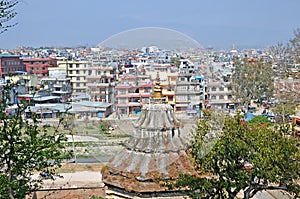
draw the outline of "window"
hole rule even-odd
[[[118,99],[120,105],[121,104],[126,104],[128,102],[127,98],[120,98],[122,99]]]
[[[73,71],[69,71],[69,74],[73,74]]]
[[[178,89],[176,90],[183,91],[187,91],[188,87],[186,86],[179,86],[177,87]]]
[[[73,64],[69,64],[69,68],[73,68]]]
[[[219,99],[224,99],[224,97],[225,96],[221,95],[220,94]]]
[[[228,95],[228,99],[232,99],[232,95]]]
[[[76,70],[76,74],[80,74],[79,70]]]
[[[214,96],[213,94],[211,97],[212,100],[215,100],[216,98],[215,94]]]
[[[119,94],[126,94],[126,90],[124,89],[120,89],[119,92]]]
[[[76,87],[80,87],[80,83],[76,83]]]
[[[224,91],[224,87],[219,87],[219,91]]]
[[[76,64],[76,68],[79,68],[79,64]]]
[[[176,100],[179,101],[187,101],[187,96],[183,95],[178,95],[180,96],[176,96]]]
[[[77,79],[79,82],[80,78],[81,77],[76,77],[76,81]]]
[[[211,90],[212,91],[216,91],[216,87],[212,87]]]

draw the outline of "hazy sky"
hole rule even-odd
[[[188,35],[196,40],[205,47],[223,48],[228,49],[234,44],[239,48],[248,47],[263,47],[280,43],[286,43],[289,39],[293,37],[293,31],[300,27],[300,0],[180,0],[21,0],[21,2],[16,8],[18,15],[12,22],[18,22],[17,26],[0,35],[0,48],[6,48],[10,49],[20,46],[29,46],[33,47],[48,46],[67,46],[74,47],[80,45],[84,45],[95,46],[107,38],[120,32],[135,28],[148,27],[159,27],[173,29]]]

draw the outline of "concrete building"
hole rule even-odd
[[[176,112],[186,112],[188,108],[192,108],[195,112],[200,111],[200,103],[202,103],[204,99],[204,90],[202,77],[199,75],[191,73],[187,71],[188,72],[179,72],[178,74],[178,78],[176,83],[175,96],[176,100],[175,109]]]
[[[70,60],[64,59],[66,60],[61,60],[57,61],[57,64],[59,68],[65,68],[67,72],[67,78],[68,76],[71,80],[71,83],[73,91],[73,95],[78,95],[83,94],[87,92],[87,84],[86,86],[87,81],[86,78],[87,74],[87,70],[89,63],[90,62],[84,61]]]
[[[208,97],[206,103],[207,101],[207,106],[208,106],[215,109],[224,109],[228,108],[233,105],[234,105],[234,102],[232,96],[232,92],[231,87],[229,82],[218,81],[214,81],[212,80],[208,82],[207,87],[207,93]]]
[[[87,92],[90,96],[92,101],[105,102],[114,104],[115,94],[114,89],[115,91],[116,77],[116,68],[110,65],[89,65],[87,69],[87,74],[86,78],[87,84]]]
[[[125,75],[120,78],[120,82],[116,85],[116,111],[119,116],[124,115],[131,116],[140,114],[141,108],[143,104],[145,104],[149,103],[150,93],[152,89],[152,83],[150,79],[150,76],[144,75],[137,75],[139,76],[131,75]]]
[[[57,66],[56,60],[53,58],[22,58],[22,60],[26,67],[26,72],[29,74],[34,74],[39,76],[40,77],[49,77],[48,68]]]
[[[15,55],[5,54],[0,54],[0,77],[2,77],[2,78],[11,74],[25,74],[26,72],[25,66],[19,56]]]
[[[72,93],[71,79],[69,78],[59,78],[50,77],[46,78],[42,78],[41,81],[41,90],[43,90],[48,91],[49,95],[54,96],[59,96],[61,102],[67,102],[70,97]]]

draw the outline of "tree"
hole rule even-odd
[[[176,67],[177,68],[179,68],[180,64],[180,58],[178,57],[173,57],[172,56],[171,61]]]
[[[189,148],[189,151],[194,162],[195,167],[198,171],[198,175],[181,175],[174,185],[178,188],[185,188],[186,192],[193,198],[235,198],[240,191],[244,191],[244,198],[251,198],[259,191],[271,189],[278,189],[285,190],[299,197],[300,186],[297,182],[300,174],[300,155],[296,140],[292,137],[286,136],[289,131],[289,126],[279,126],[267,127],[263,125],[249,125],[241,122],[241,117],[237,116],[233,118],[226,116],[223,127],[216,135],[216,139],[208,141],[206,137],[214,128],[211,124],[212,113],[206,114],[204,119],[199,120],[198,124]],[[211,141],[215,144],[207,152],[207,146],[211,145]]]
[[[273,65],[276,72],[277,70],[275,82],[274,80],[275,88],[274,92],[276,95],[274,96],[278,99],[278,103],[275,103],[273,109],[274,113],[282,116],[283,123],[285,120],[285,116],[294,114],[297,103],[299,103],[300,88],[299,73],[292,70],[295,69],[295,64],[300,64],[300,29],[296,29],[294,32],[294,36],[286,45],[280,44],[270,47],[267,52],[273,59]]]
[[[274,103],[271,108],[274,113],[278,116],[281,116],[281,121],[284,123],[289,120],[285,120],[291,115],[294,115],[296,111],[296,107],[299,102],[300,88],[300,79],[286,78],[276,78],[275,85],[275,95],[277,99]]]
[[[34,179],[32,176],[34,172],[40,172],[47,168],[50,172],[50,176],[54,175],[56,167],[60,166],[62,161],[69,157],[69,153],[63,149],[65,149],[64,142],[67,138],[58,132],[58,127],[53,134],[49,134],[48,129],[44,125],[42,128],[35,114],[31,113],[31,121],[24,118],[25,109],[27,108],[25,104],[21,103],[17,104],[17,108],[10,113],[7,111],[10,104],[10,91],[15,85],[11,84],[4,86],[3,97],[0,104],[0,175],[0,198],[25,198],[26,195],[38,189],[42,183],[42,179]]]
[[[257,100],[261,103],[264,100],[271,99],[273,92],[273,82],[274,72],[272,66],[270,62],[265,62],[262,60],[256,60],[252,61],[245,59],[241,60],[243,61],[237,60],[233,61],[235,66],[233,77],[232,75],[232,84],[233,94],[235,97],[235,99],[243,105],[248,106],[251,100]]]
[[[291,53],[293,63],[297,64],[300,63],[300,29],[296,29],[294,32],[294,38],[290,39],[289,45],[291,50],[290,51],[290,55]]]
[[[17,5],[19,1],[17,0],[6,0],[4,1],[0,1],[0,33],[2,33],[8,29],[9,28],[16,25],[17,24],[14,24],[6,25],[7,22],[14,18],[17,14],[17,13],[14,9],[16,5]]]

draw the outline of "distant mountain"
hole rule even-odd
[[[185,50],[195,48],[203,48],[197,41],[186,35],[180,32],[171,29],[154,27],[146,27],[144,28],[133,29],[116,34],[110,37],[99,44],[100,46],[118,49],[133,49],[150,46],[156,46],[159,48],[168,49],[166,50],[178,49]]]

